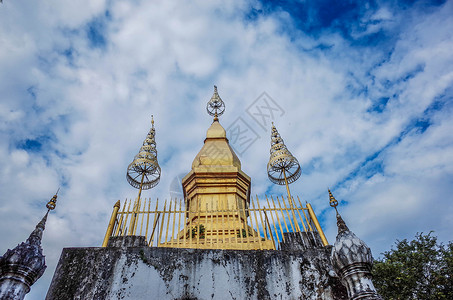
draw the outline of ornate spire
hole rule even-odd
[[[287,148],[284,142],[273,123],[272,122],[271,141],[270,158],[267,166],[268,176],[271,181],[276,184],[283,185],[287,182],[289,184],[294,182],[300,177],[301,173],[300,165],[295,157],[291,153]]]
[[[337,209],[338,202],[328,188],[330,206],[335,208],[336,212],[338,232],[331,254],[331,261],[335,271],[339,276],[344,286],[347,288],[349,299],[356,300],[361,299],[382,300],[374,287],[372,280],[371,271],[373,260],[370,248],[349,229],[342,218]]]
[[[300,177],[301,173],[300,165],[295,157],[291,153],[287,148],[272,121],[271,137],[271,141],[270,158],[267,167],[268,177],[273,183],[281,185],[285,184],[286,186],[290,206],[293,206],[293,203],[289,188],[289,184],[296,181]]]
[[[127,179],[130,185],[139,189],[138,197],[133,206],[133,214],[130,220],[129,235],[133,235],[136,225],[136,221],[140,205],[140,201],[142,190],[150,189],[154,187],[159,183],[161,172],[161,170],[157,160],[157,154],[155,138],[154,120],[152,115],[151,122],[152,126],[138,153],[134,158],[134,159],[127,169]],[[105,239],[103,245],[106,243]]]
[[[161,171],[157,158],[157,154],[155,138],[155,132],[153,116],[151,122],[152,126],[138,153],[134,158],[134,159],[127,169],[127,180],[130,185],[141,190],[146,190],[155,187],[159,183]]]
[[[29,292],[30,288],[43,274],[46,268],[45,261],[45,257],[42,252],[41,241],[47,218],[49,211],[54,209],[56,205],[57,194],[56,193],[47,204],[48,211],[37,225],[26,241],[20,244],[12,250],[8,249],[6,253],[0,258],[0,299],[22,299]]]
[[[1,289],[0,299],[18,299],[16,298],[9,298],[6,296],[15,294],[20,290],[24,297],[27,292],[29,292],[30,288],[43,274],[47,266],[45,264],[45,257],[41,245],[41,240],[43,232],[45,228],[45,223],[47,218],[48,212],[37,225],[26,241],[21,243],[12,250],[8,249],[6,253],[0,258],[1,283],[6,285],[8,287],[5,282],[12,281],[11,285],[16,286],[9,291],[9,292],[2,288]]]
[[[210,100],[207,104],[206,108],[209,115],[214,116],[214,121],[218,121],[218,116],[222,115],[224,113],[225,109],[225,105],[221,98],[220,97],[217,91],[217,86],[214,85],[214,93]]]
[[[339,234],[346,231],[349,231],[349,229],[339,213],[337,209],[338,203],[338,202],[335,198],[330,190],[331,189],[328,189],[329,197],[329,203],[331,207],[335,208],[337,221],[338,233]]]

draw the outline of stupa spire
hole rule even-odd
[[[140,149],[138,154],[134,158],[134,159],[129,165],[127,169],[127,180],[131,186],[139,189],[138,196],[133,208],[134,212],[130,220],[129,235],[132,235],[136,226],[136,218],[140,205],[140,201],[142,190],[150,189],[156,186],[160,181],[161,169],[158,163],[157,156],[157,152],[155,138],[155,132],[153,114],[150,122],[152,126]]]
[[[268,176],[271,181],[276,184],[281,185],[286,185],[288,196],[289,201],[292,206],[293,203],[289,188],[289,184],[294,182],[300,177],[301,173],[301,169],[299,164],[297,160],[291,153],[287,148],[283,140],[277,130],[273,122],[272,121],[271,135],[271,139],[270,158],[267,167]]]

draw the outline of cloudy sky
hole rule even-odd
[[[43,241],[48,268],[45,274],[34,286],[26,299],[43,299],[63,247],[100,246],[115,200],[136,197],[137,191],[125,181],[126,168],[137,152],[150,127],[150,116],[154,114],[159,161],[163,172],[158,187],[144,193],[145,197],[169,198],[179,187],[180,177],[189,171],[193,159],[200,149],[212,119],[205,108],[216,84],[227,109],[220,119],[242,162],[242,168],[252,179],[252,194],[282,195],[285,187],[272,185],[266,174],[270,140],[270,120],[274,121],[287,146],[302,165],[302,177],[290,186],[293,194],[312,204],[321,221],[329,242],[334,243],[336,231],[334,212],[328,205],[328,186],[340,202],[340,210],[350,228],[371,246],[375,257],[389,249],[396,239],[412,238],[418,232],[434,231],[442,242],[452,240],[453,216],[453,17],[453,1],[185,1],[116,1],[90,0],[81,5],[77,1],[59,0],[40,1],[4,0],[0,7],[0,254],[24,241],[45,212],[45,204],[61,186],[57,208],[49,217]]]

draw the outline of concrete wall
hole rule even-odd
[[[154,248],[143,246],[139,247],[64,248],[46,299],[224,299],[347,299],[347,293],[332,269],[330,262],[331,247],[301,251],[209,250],[197,249]]]

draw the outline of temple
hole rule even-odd
[[[139,191],[136,199],[115,203],[102,246],[97,248],[64,248],[46,299],[150,299],[148,297],[169,299],[380,299],[373,286],[371,276],[372,257],[368,247],[349,230],[337,211],[339,233],[333,246],[329,245],[314,211],[309,202],[304,206],[299,198],[291,196],[290,187],[300,177],[301,169],[297,160],[288,149],[274,124],[271,128],[270,156],[267,170],[270,181],[286,187],[287,197],[251,196],[251,178],[241,169],[241,162],[230,145],[219,119],[225,110],[225,104],[214,86],[214,92],[206,107],[213,120],[207,131],[202,148],[193,160],[190,171],[182,178],[183,199],[168,199],[163,201],[143,198],[141,193],[158,185],[161,174],[157,152],[154,122],[139,151],[127,169],[127,181]],[[338,203],[329,189],[330,204],[337,210]]]

